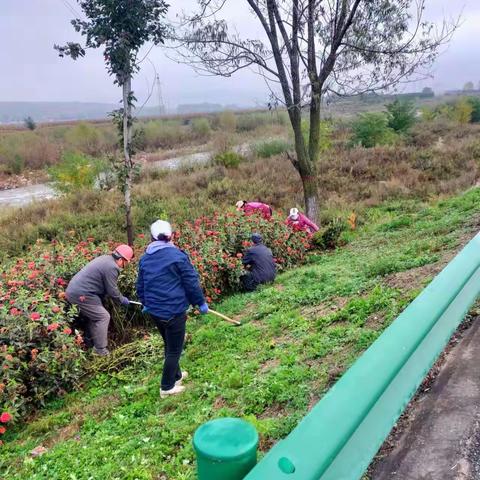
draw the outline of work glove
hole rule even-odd
[[[209,310],[208,304],[206,303],[202,304],[204,305],[199,306],[199,310],[201,314],[207,314]]]
[[[129,299],[125,297],[123,297],[121,301],[121,305],[126,306],[128,306],[130,303]]]

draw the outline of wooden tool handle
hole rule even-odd
[[[234,320],[230,318],[225,315],[214,310],[209,308],[209,312],[235,325],[241,325],[241,322]]]

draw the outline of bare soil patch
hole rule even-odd
[[[336,312],[344,307],[350,299],[350,297],[335,297],[335,298],[317,305],[306,307],[301,310],[301,313],[304,318],[310,319],[314,319],[323,317]]]
[[[383,281],[386,286],[404,291],[409,290],[416,289],[424,286],[427,281],[432,278],[440,272],[448,262],[442,259],[442,261],[435,263],[392,274],[385,277]]]
[[[33,185],[47,181],[47,175],[42,171],[27,171],[19,175],[12,174],[12,175],[0,172],[0,190],[5,190]]]

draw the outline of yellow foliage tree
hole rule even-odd
[[[465,124],[470,123],[472,118],[473,108],[470,102],[466,98],[462,98],[456,102],[452,110],[451,114],[453,119],[461,124]]]

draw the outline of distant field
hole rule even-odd
[[[138,118],[139,123],[155,120],[174,120],[184,122],[188,122],[196,118],[213,118],[222,112],[213,112],[211,113],[191,113],[185,114],[180,113],[176,114],[154,115],[142,116]],[[99,125],[111,125],[111,120],[107,118],[98,118],[96,119],[62,120],[54,121],[41,121],[37,123],[37,127],[42,129],[63,126],[73,126],[83,122]],[[23,123],[0,123],[0,132],[9,131],[24,131],[29,129]],[[268,112],[264,109],[243,109],[234,111],[235,115],[239,115],[253,113],[263,113]]]
[[[291,142],[292,136],[287,111],[246,110],[245,111],[179,115],[170,115],[162,117],[142,117],[135,123],[137,151],[143,161],[151,159],[159,160],[187,152],[204,151],[219,152],[229,150],[235,145],[250,144],[269,138],[281,138],[283,142]],[[118,137],[115,128],[108,119],[41,123],[33,130],[27,129],[25,125],[0,125],[0,188],[24,184],[25,178],[43,180],[49,167],[56,165],[70,152],[76,152],[102,161],[119,153]],[[385,111],[385,105],[396,97],[370,95],[365,97],[345,98],[337,99],[323,106],[323,117],[331,122],[336,138],[344,136],[346,131],[351,129],[352,123],[364,113]],[[448,109],[468,97],[449,95],[440,97],[411,99],[417,110],[417,116],[426,111],[439,122],[464,122]],[[401,143],[408,143],[410,139],[404,138]],[[438,126],[432,125],[433,132]],[[18,182],[16,176],[21,176]]]
[[[40,124],[32,131],[23,126],[0,126],[0,175],[17,175],[29,170],[38,170],[57,164],[65,152],[73,151],[96,158],[101,158],[115,154],[118,150],[118,137],[114,126],[107,120],[62,122]],[[287,136],[288,120],[285,110],[272,112],[256,110],[238,112],[224,112],[213,114],[174,115],[157,118],[141,118],[135,124],[135,129],[138,133],[137,138],[138,152],[156,152],[206,144],[210,142],[219,142],[223,145],[232,144],[239,144],[246,141],[246,137],[255,137],[268,135],[268,130],[281,128]]]

